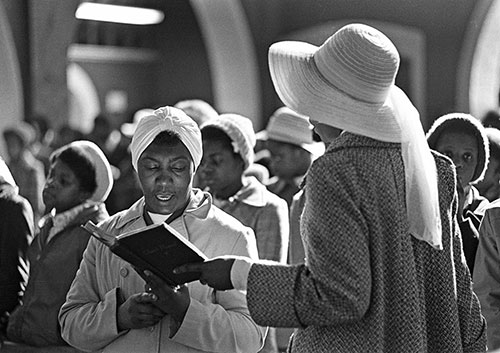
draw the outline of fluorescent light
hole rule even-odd
[[[88,2],[84,2],[79,5],[74,16],[78,19],[112,22],[119,23],[141,25],[146,25],[157,24],[163,21],[164,17],[164,12],[155,9],[151,9],[136,7],[94,3]]]

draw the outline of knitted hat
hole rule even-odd
[[[299,146],[313,155],[317,157],[323,154],[325,149],[324,143],[313,141],[313,127],[306,116],[299,114],[287,107],[281,107],[275,111],[269,120],[266,129],[256,134],[258,140],[273,140],[287,143]]]
[[[65,149],[72,148],[84,151],[84,155],[88,158],[95,168],[96,189],[88,200],[94,202],[98,203],[106,201],[113,186],[113,179],[112,170],[109,162],[101,149],[93,142],[85,140],[78,140],[80,141],[75,141],[63,146],[51,153],[51,159]]]
[[[476,138],[478,151],[478,160],[471,182],[472,183],[480,181],[484,176],[487,166],[489,158],[489,142],[485,130],[480,121],[470,114],[460,113],[451,113],[442,116],[435,120],[433,124],[427,133],[427,139],[430,149],[436,149],[439,139],[444,132],[451,129],[454,131],[463,131],[464,133],[471,134]]]
[[[244,162],[244,169],[246,169],[254,162],[254,149],[256,142],[255,132],[254,131],[252,121],[244,116],[236,114],[221,114],[216,118],[206,122],[201,127],[202,130],[207,127],[214,127],[223,131],[228,135],[232,142],[234,152],[240,154]]]

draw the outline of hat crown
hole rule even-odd
[[[151,114],[140,119],[135,130],[130,146],[133,167],[137,172],[137,165],[139,158],[146,148],[153,142],[157,135],[164,131],[170,131],[176,133],[181,141],[188,150],[193,160],[195,168],[199,166],[202,155],[202,148],[201,133],[196,122],[180,109],[169,106],[165,106],[157,109]]]
[[[309,119],[305,116],[297,113],[287,107],[280,107],[270,118],[266,130],[268,138],[279,141],[293,144],[301,146],[303,144],[310,144],[314,143],[312,130],[313,126],[309,123]]]
[[[390,88],[393,84],[399,67],[400,58],[396,47],[384,34],[373,28],[362,24],[353,24],[344,27],[333,35],[318,49],[313,58],[318,70],[326,81],[341,91],[355,99],[370,103],[383,103],[386,99]]]

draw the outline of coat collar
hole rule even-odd
[[[326,153],[337,150],[354,147],[364,147],[387,148],[401,148],[401,143],[385,142],[381,141],[360,135],[355,134],[344,131],[341,135],[332,141],[327,147]]]
[[[192,189],[190,201],[184,213],[184,214],[192,216],[196,218],[203,219],[207,217],[211,207],[212,207],[212,199],[209,193],[196,189]],[[144,197],[142,197],[121,214],[116,224],[116,228],[120,228],[129,223],[137,220],[143,218],[143,214],[145,205],[145,201]]]
[[[267,190],[265,186],[261,183],[253,176],[243,177],[243,186],[236,194],[232,196],[227,200],[218,201],[218,202],[225,203],[239,202],[255,207],[264,207],[267,201],[265,194]]]

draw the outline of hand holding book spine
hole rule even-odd
[[[199,279],[200,274],[192,272],[180,275],[173,274],[172,270],[182,264],[190,262],[202,262],[206,259],[205,255],[192,244],[185,239],[173,229],[165,224],[147,226],[143,228],[115,237],[105,232],[89,220],[83,227],[93,236],[107,246],[115,254],[131,264],[135,269],[139,275],[143,276],[143,271],[148,270],[157,275],[170,285],[174,286]]]

